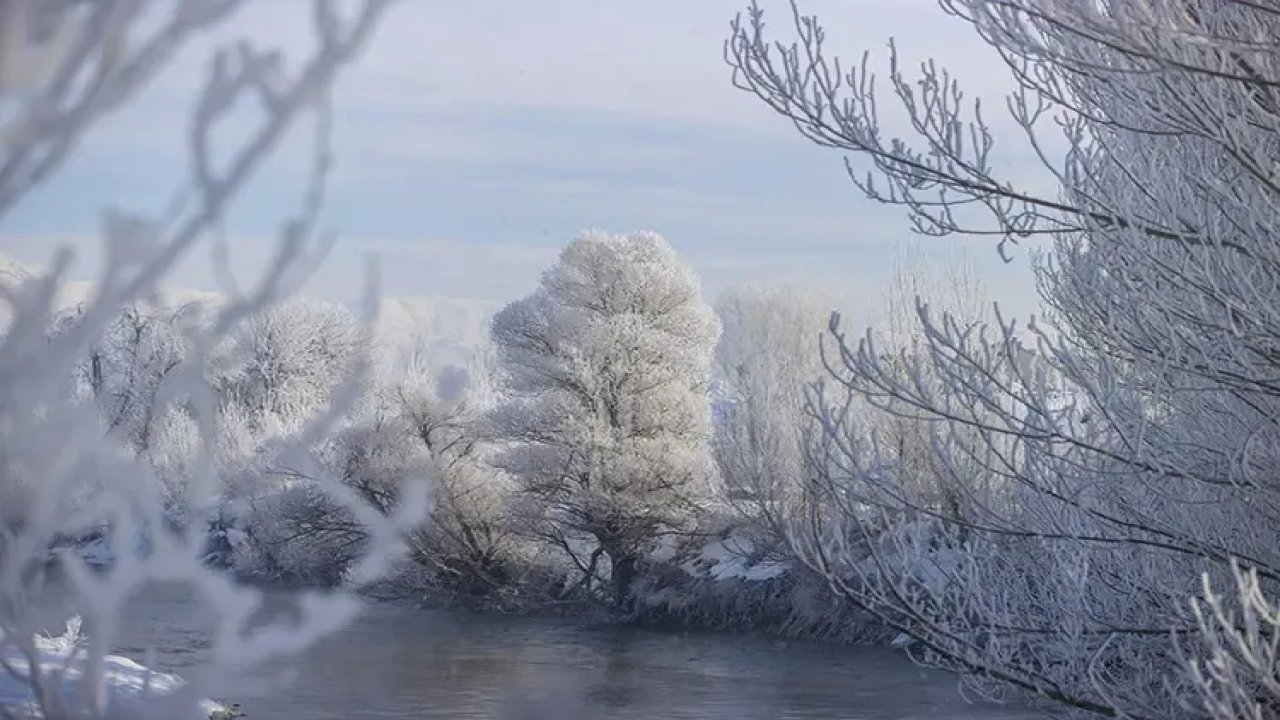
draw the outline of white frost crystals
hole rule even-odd
[[[114,210],[107,213],[105,262],[91,299],[56,327],[57,295],[70,266],[71,252],[66,248],[48,271],[0,287],[5,324],[0,342],[0,637],[4,682],[27,687],[21,707],[0,707],[5,714],[49,718],[208,717],[200,696],[218,692],[227,670],[300,649],[346,623],[359,604],[344,592],[298,596],[295,623],[249,625],[262,597],[204,564],[207,513],[219,502],[220,482],[215,470],[218,407],[204,371],[219,345],[250,317],[263,313],[295,288],[324,242],[315,238],[318,201],[328,169],[326,88],[363,45],[390,3],[372,0],[345,5],[317,0],[310,19],[316,40],[309,56],[287,70],[279,53],[242,42],[216,53],[198,95],[189,132],[191,174],[180,203],[161,221]],[[70,157],[81,138],[107,113],[127,103],[190,40],[221,25],[245,3],[238,0],[191,0],[179,3],[106,0],[41,17],[42,32],[22,32],[7,22],[26,11],[64,4],[0,0],[0,59],[47,62],[15,83],[9,67],[0,90],[0,222]],[[226,300],[199,322],[181,323],[181,362],[140,383],[147,391],[119,408],[117,426],[104,419],[100,405],[84,398],[82,364],[115,328],[124,309],[150,303],[177,260],[194,252],[223,218],[236,193],[295,122],[308,114],[318,118],[317,152],[301,212],[284,223],[272,265],[244,289],[228,288]],[[214,614],[211,662],[193,670],[184,686],[112,655],[121,616],[135,594],[156,582],[190,584]],[[318,475],[314,483],[367,530],[366,552],[345,578],[350,588],[372,581],[401,549],[403,531],[419,522],[425,503],[423,482],[410,483],[392,511],[382,514],[335,479]],[[335,391],[258,454],[278,467],[310,467],[309,449],[332,429],[362,389],[368,357],[356,359]],[[148,440],[152,420],[185,416],[176,426],[195,454],[183,483],[166,487],[136,449]],[[39,610],[52,594],[81,615],[86,633],[75,654],[39,635],[49,621]],[[115,554],[105,568],[92,569],[67,552],[48,564],[49,547],[93,533],[105,533]],[[245,101],[264,108],[224,157],[213,157],[211,137]],[[52,37],[67,43],[65,52],[40,54],[27,46]],[[148,675],[152,692],[126,692]],[[377,306],[371,271],[369,309]]]

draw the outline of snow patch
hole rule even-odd
[[[145,718],[148,705],[174,693],[186,684],[178,675],[157,672],[123,656],[109,655],[104,658],[104,672],[109,700],[108,718]],[[74,697],[84,669],[83,637],[80,632],[80,620],[78,616],[68,620],[65,633],[60,637],[34,636],[35,660],[43,678],[61,676],[59,697]],[[34,717],[39,715],[33,687],[25,678],[31,671],[29,657],[0,636],[0,658],[13,672],[0,671],[0,707],[20,717],[29,714]],[[221,705],[209,700],[200,700],[195,717],[206,719],[229,711]]]
[[[724,580],[737,579],[756,582],[770,580],[784,575],[789,569],[789,564],[784,561],[766,558],[755,562],[751,560],[752,548],[748,542],[740,539],[727,538],[710,541],[702,547],[697,557],[681,566],[686,572],[695,577],[707,576],[714,580]]]

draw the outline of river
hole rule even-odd
[[[662,632],[594,625],[576,621],[518,618],[415,609],[398,604],[371,604],[353,624],[305,653],[237,685],[236,693],[223,699],[238,702],[250,720],[355,720],[360,718],[549,720],[698,718],[771,719],[959,720],[1031,718],[1031,713],[1004,706],[970,704],[960,697],[954,677],[918,668],[895,650],[844,647],[728,634]],[[124,628],[133,644],[119,648],[121,653],[180,674],[200,661],[209,646],[207,634],[200,628],[196,601],[180,590],[160,590],[133,606]]]

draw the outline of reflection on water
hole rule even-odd
[[[874,649],[855,649],[724,635],[664,633],[586,625],[567,621],[536,620],[417,610],[395,605],[373,605],[353,625],[305,654],[242,681],[228,699],[238,702],[251,720],[294,719],[421,718],[543,720],[694,718],[776,719],[831,718],[968,720],[1026,718],[1032,715],[1007,707],[971,705],[960,698],[953,677],[916,668],[896,652]],[[139,640],[137,646],[120,648],[126,654],[143,660],[150,645],[152,662],[164,670],[181,672],[197,663],[210,646],[198,620],[198,604],[179,591],[163,590],[134,607],[125,636]]]

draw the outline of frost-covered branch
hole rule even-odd
[[[262,597],[205,563],[208,516],[222,491],[219,400],[205,373],[215,353],[246,319],[260,314],[295,287],[304,274],[329,157],[326,146],[318,143],[311,185],[298,216],[284,224],[275,258],[257,281],[190,321],[173,324],[170,345],[156,345],[140,315],[120,310],[150,304],[171,268],[213,230],[244,182],[260,167],[282,136],[306,113],[318,114],[323,141],[326,91],[337,73],[359,50],[390,3],[366,0],[340,15],[334,3],[317,0],[313,13],[314,51],[291,69],[278,53],[243,42],[215,53],[192,119],[190,201],[156,220],[111,210],[104,223],[105,265],[91,300],[52,332],[58,287],[65,281],[72,253],[65,248],[48,272],[3,289],[7,321],[0,347],[0,437],[5,518],[0,531],[0,658],[27,657],[22,673],[34,691],[30,703],[16,711],[48,717],[102,716],[113,703],[106,658],[117,641],[117,621],[132,596],[152,582],[190,583],[216,612],[213,665],[196,672],[187,686],[156,696],[142,712],[159,717],[190,716],[229,667],[300,649],[343,624],[357,603],[343,594],[299,596],[300,625],[248,627]],[[0,4],[0,221],[68,158],[99,119],[127,102],[192,38],[222,24],[242,2],[205,0],[170,4],[113,1],[85,4],[18,2]],[[336,478],[320,477],[320,487],[366,528],[368,552],[349,574],[352,587],[373,580],[402,545],[401,537],[421,517],[421,482],[407,484],[401,505],[386,514],[354,494]],[[266,455],[282,466],[303,465],[356,399],[368,370],[367,353],[360,353],[343,381],[311,416],[297,418],[293,431],[275,440]],[[32,639],[42,621],[36,610],[52,596],[69,596],[71,607],[83,616],[87,635],[83,652],[69,660],[80,680],[58,693],[56,678],[37,658]],[[186,483],[167,485],[146,451],[158,417],[187,416],[197,433]],[[242,101],[257,101],[267,112],[227,157],[213,158],[209,139]],[[91,570],[74,552],[49,553],[63,541],[100,533],[112,556],[106,567]],[[111,388],[103,371],[108,352],[128,351],[146,374]],[[375,308],[376,284],[370,275],[368,308]]]
[[[1067,0],[947,0],[941,4],[997,51],[1011,71],[1010,121],[1059,187],[1040,195],[999,174],[996,133],[980,105],[964,101],[957,79],[932,62],[908,78],[892,54],[887,95],[906,112],[902,138],[887,131],[869,61],[848,68],[826,52],[821,25],[793,6],[795,40],[774,44],[755,5],[736,23],[725,52],[736,79],[812,141],[870,160],[870,172],[854,178],[871,199],[903,206],[923,233],[995,235],[1004,243],[1039,233],[1053,249],[1036,267],[1048,316],[1020,324],[1004,313],[974,320],[919,302],[916,340],[906,348],[873,331],[861,339],[834,321],[823,352],[831,379],[809,401],[816,425],[808,441],[809,478],[821,501],[791,532],[802,554],[848,601],[871,609],[904,631],[923,660],[962,672],[981,690],[1021,687],[1083,711],[1132,717],[1182,717],[1216,676],[1181,672],[1175,634],[1191,659],[1220,657],[1221,630],[1188,620],[1184,609],[1206,575],[1214,588],[1230,584],[1257,616],[1280,588],[1277,512],[1280,321],[1276,159],[1279,155],[1280,15],[1264,3],[1209,0],[1080,3]],[[1256,678],[1227,673],[1217,695],[1257,698]],[[913,428],[917,452],[908,458],[881,430],[891,422]],[[1237,582],[1235,565],[1251,568],[1252,586]]]

